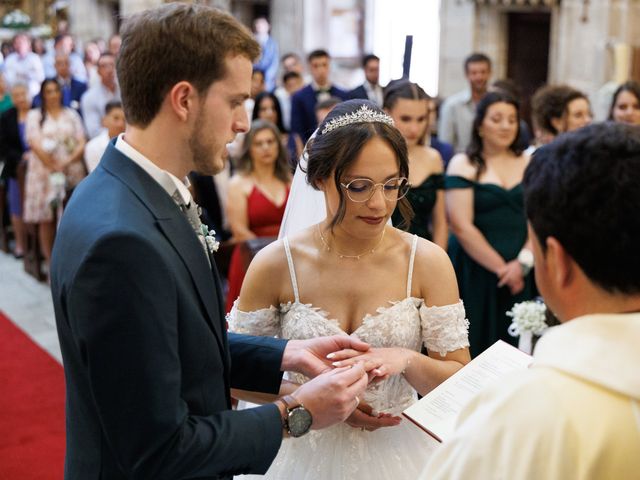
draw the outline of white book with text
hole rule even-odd
[[[445,381],[403,412],[403,415],[440,442],[446,440],[453,432],[458,415],[464,406],[478,393],[488,386],[511,372],[528,369],[534,358],[503,341],[499,340],[486,350]]]

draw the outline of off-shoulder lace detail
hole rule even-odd
[[[238,333],[260,336],[281,336],[281,332],[280,311],[273,306],[249,312],[240,311],[237,306],[238,300],[236,300],[231,310],[226,318],[229,325],[229,330]]]
[[[420,317],[422,329],[422,339],[428,351],[437,352],[442,356],[449,352],[469,346],[468,336],[469,322],[466,318],[463,304],[461,300],[457,303],[452,305],[430,307],[423,304],[420,307]]]

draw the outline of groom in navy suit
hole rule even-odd
[[[331,370],[327,354],[346,348],[365,351],[369,346],[347,336],[297,341],[226,334],[220,283],[212,254],[215,246],[202,234],[190,193],[183,180],[191,170],[208,176],[222,169],[227,143],[249,127],[243,105],[250,92],[251,66],[261,50],[250,34],[231,17],[209,7],[175,3],[134,15],[124,24],[117,68],[128,126],[126,132],[112,141],[97,169],[74,192],[61,221],[51,264],[51,287],[65,370],[67,397],[66,409],[67,441],[65,479],[132,479],[227,478],[238,473],[264,473],[277,453],[284,433],[306,433],[302,426],[287,423],[294,404],[311,414],[311,428],[322,428],[344,420],[356,407],[368,381],[364,366]],[[314,379],[301,386],[290,399],[240,411],[231,411],[230,387],[278,395],[283,370],[297,371]]]

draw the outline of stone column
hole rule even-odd
[[[466,87],[467,83],[464,74],[464,60],[474,49],[474,44],[476,8],[472,1],[442,0],[440,14],[441,23],[439,89],[438,96],[444,98]]]
[[[74,36],[83,41],[88,41],[97,38],[107,39],[116,31],[117,21],[114,17],[112,9],[110,5],[96,0],[72,0],[68,9],[70,29]]]
[[[271,34],[278,43],[280,54],[281,55],[287,52],[295,52],[304,59],[303,36],[303,22],[304,2],[287,0],[271,0]]]

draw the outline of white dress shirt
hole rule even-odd
[[[471,139],[473,122],[475,117],[476,110],[476,106],[472,100],[471,91],[466,89],[447,98],[442,105],[440,112],[438,135],[440,141],[451,144],[456,152],[465,152]]]
[[[164,170],[159,167],[129,144],[124,140],[124,134],[120,134],[116,140],[115,147],[121,152],[129,158],[147,173],[172,197],[177,190],[181,196],[185,205],[189,205],[192,199],[188,187],[190,183],[186,177],[182,181],[168,171]]]

